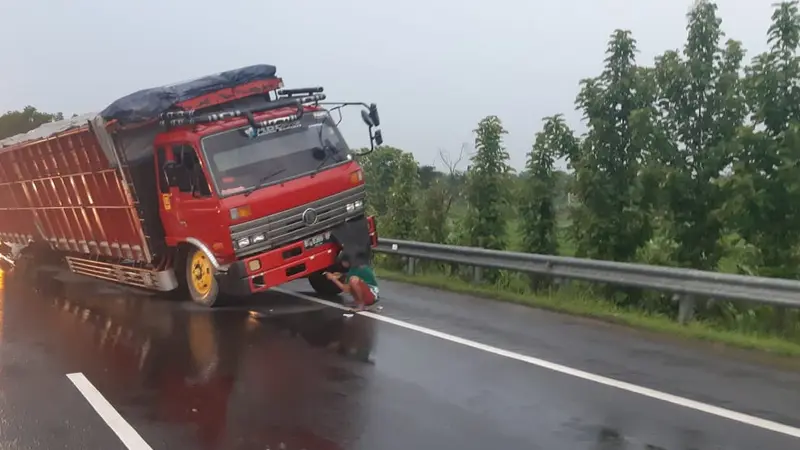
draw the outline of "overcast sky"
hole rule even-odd
[[[28,104],[49,112],[80,113],[99,110],[118,97],[140,89],[179,81],[233,68],[260,63],[274,64],[288,86],[324,85],[330,100],[376,102],[380,109],[385,143],[412,151],[422,164],[434,163],[438,148],[456,153],[462,143],[473,143],[472,130],[481,118],[492,113],[500,117],[509,131],[506,142],[514,167],[521,168],[543,116],[562,112],[574,128],[581,128],[574,105],[579,79],[599,74],[609,35],[617,28],[631,29],[640,46],[639,62],[648,63],[665,50],[682,47],[685,37],[685,16],[692,3],[686,0],[460,0],[334,0],[254,0],[250,1],[170,0],[103,1],[75,0],[0,0],[0,111],[19,109]],[[765,35],[772,9],[772,0],[719,0],[720,11],[726,36],[743,41],[749,57],[766,48]],[[366,145],[366,130],[355,111],[341,125],[351,146]]]

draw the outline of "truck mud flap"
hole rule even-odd
[[[363,217],[358,219],[346,222],[331,230],[333,240],[342,247],[342,250],[350,259],[355,265],[368,264],[371,260],[371,245],[369,233],[369,228],[366,217]]]

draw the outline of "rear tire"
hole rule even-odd
[[[193,302],[206,307],[213,307],[217,302],[219,294],[219,286],[216,276],[216,270],[209,259],[204,252],[192,246],[186,255],[185,262],[186,266],[185,273],[185,278],[189,294]]]
[[[322,271],[308,275],[308,279],[311,286],[318,294],[325,296],[337,296],[343,292],[331,281],[326,278]]]

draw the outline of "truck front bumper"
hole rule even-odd
[[[306,277],[310,274],[330,267],[334,262],[339,250],[334,244],[326,244],[315,252],[300,258],[290,258],[282,265],[267,269],[261,265],[260,269],[248,270],[248,263],[253,260],[261,258],[270,259],[269,252],[231,264],[226,272],[217,276],[221,292],[229,295],[244,296],[268,290],[270,288],[297,279]],[[292,246],[276,249],[279,253],[291,250]]]
[[[298,279],[307,277],[311,274],[327,269],[336,262],[336,257],[342,248],[355,254],[369,253],[377,242],[374,219],[362,218],[346,222],[334,229],[315,237],[321,238],[310,247],[305,246],[308,240],[300,241],[237,261],[231,264],[225,272],[219,273],[217,277],[221,292],[229,295],[242,296],[265,291],[273,287]]]

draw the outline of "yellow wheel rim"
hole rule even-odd
[[[213,269],[211,263],[203,252],[197,251],[193,256],[191,262],[191,281],[194,288],[200,295],[205,295],[209,293],[211,289],[213,280]]]

